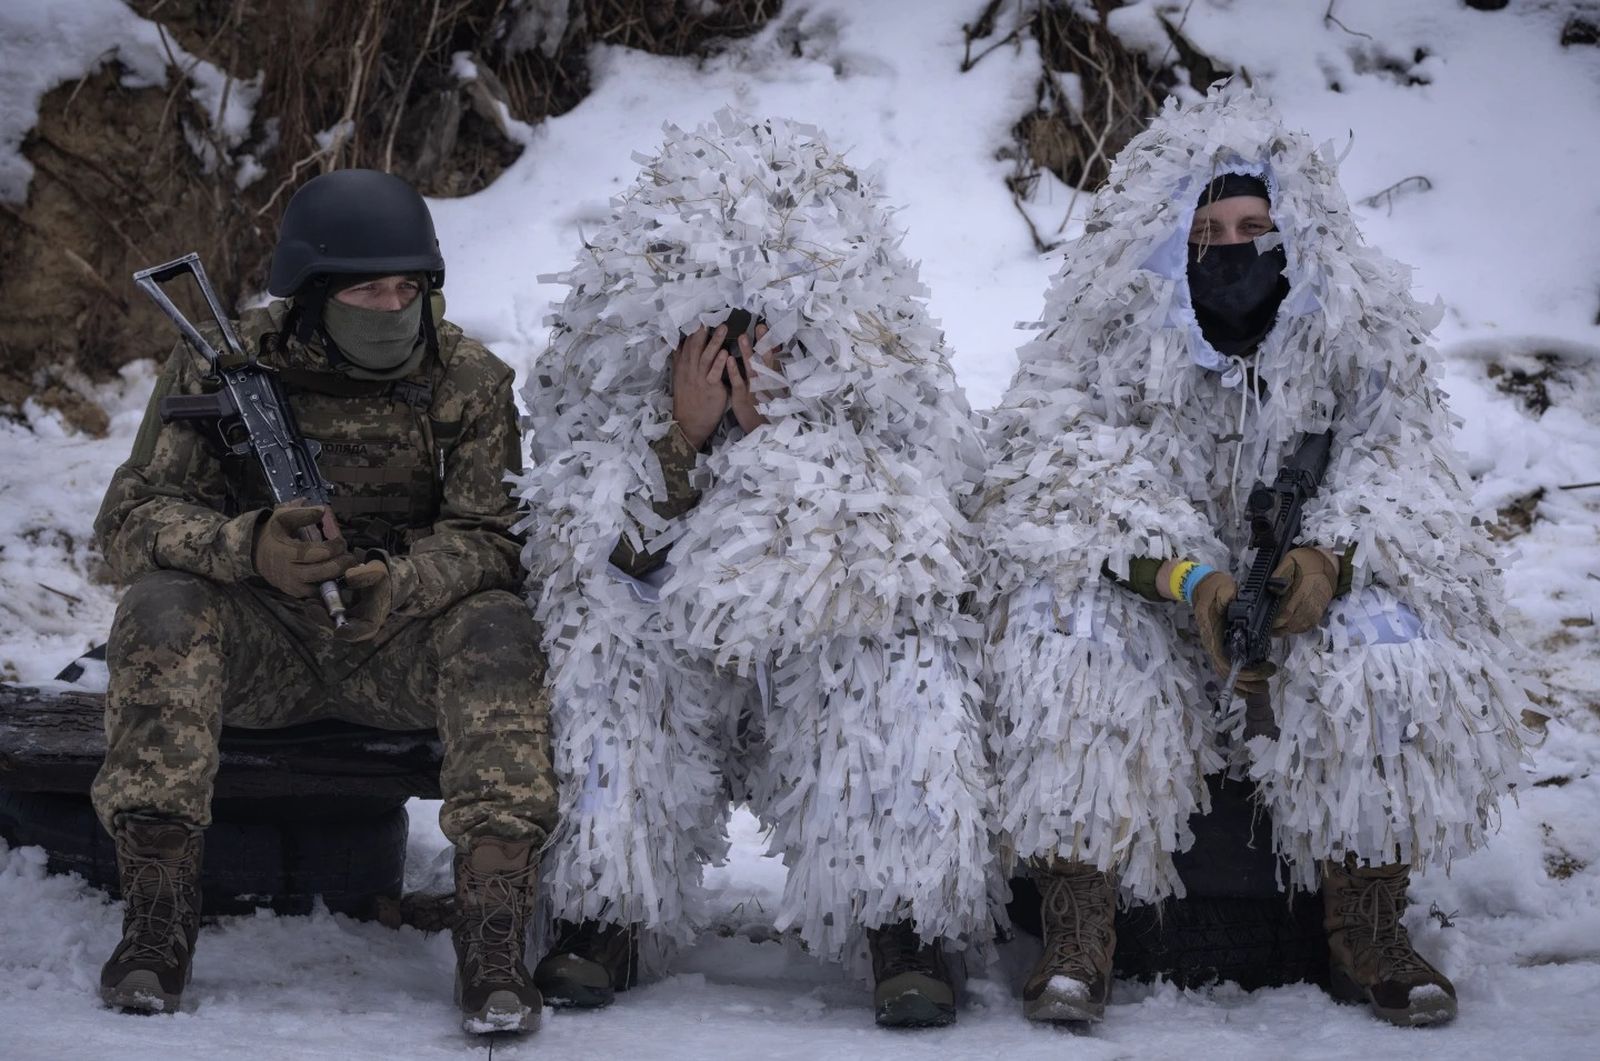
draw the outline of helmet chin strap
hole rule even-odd
[[[316,276],[304,284],[294,295],[293,306],[287,329],[301,344],[309,344],[322,330],[323,309],[329,295],[329,284],[326,276]]]
[[[438,357],[440,348],[431,300],[431,296],[436,289],[435,274],[425,274],[422,289],[416,297],[424,300],[421,317],[422,336],[430,353]]]

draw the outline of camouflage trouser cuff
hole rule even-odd
[[[122,811],[114,814],[108,831],[115,837],[130,823],[137,822],[156,823],[181,826],[192,833],[204,832],[204,826],[173,816],[144,813],[137,811]]]

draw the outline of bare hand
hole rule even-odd
[[[703,325],[682,340],[672,359],[673,416],[689,442],[698,450],[708,440],[728,409],[729,393],[722,380],[723,371],[728,368],[729,354],[721,348],[728,329],[721,324],[709,335]]]
[[[748,373],[742,373],[735,367],[728,374],[732,409],[742,429],[748,433],[768,421],[760,412],[747,375],[753,378],[756,364],[772,372],[776,372],[777,350],[773,349],[765,354],[760,360],[756,359],[749,333],[740,334],[737,341],[741,356],[748,369]],[[766,334],[768,330],[765,324],[757,323],[754,330],[756,341],[760,341]]]

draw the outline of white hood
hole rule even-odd
[[[615,542],[636,520],[649,546],[673,543],[674,573],[662,593],[663,618],[675,640],[742,671],[834,635],[888,633],[896,624],[934,627],[946,623],[968,579],[967,528],[958,506],[982,474],[982,449],[966,400],[955,382],[915,264],[899,250],[903,235],[871,174],[857,174],[811,126],[726,112],[691,133],[669,126],[659,154],[641,158],[640,178],[613,201],[612,217],[586,240],[575,267],[557,278],[571,289],[553,318],[555,333],[525,392],[534,425],[534,465],[519,488],[530,509],[528,565],[548,601],[601,574]],[[767,341],[780,347],[781,380],[757,382],[787,389],[765,405],[770,422],[751,446],[720,437],[704,465],[706,491],[697,510],[664,527],[649,510],[664,489],[647,445],[667,432],[671,417],[669,354],[683,332],[724,319],[730,306],[748,309],[770,326]]]
[[[1021,573],[1040,564],[1093,571],[1106,561],[1123,575],[1129,556],[1190,556],[1219,565],[1242,560],[1244,523],[1236,505],[1253,476],[1270,479],[1302,434],[1335,429],[1325,488],[1306,513],[1305,538],[1333,548],[1356,544],[1357,587],[1374,580],[1410,592],[1429,614],[1456,622],[1481,618],[1492,562],[1485,537],[1474,525],[1427,339],[1439,310],[1419,304],[1410,293],[1410,270],[1363,243],[1337,181],[1332,150],[1284,128],[1268,100],[1230,85],[1187,107],[1169,100],[1161,115],[1121,153],[1046,296],[1039,337],[1021,348],[1018,372],[991,420],[989,439],[994,456],[985,518]],[[1242,371],[1205,342],[1195,321],[1186,278],[1186,240],[1198,197],[1209,181],[1228,171],[1264,178],[1286,254],[1290,288],[1275,325],[1249,361],[1267,387],[1264,402],[1247,393]],[[1243,446],[1241,475],[1230,473],[1234,447]]]

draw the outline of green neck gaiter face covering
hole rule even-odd
[[[349,305],[330,297],[324,305],[323,322],[328,334],[349,363],[347,370],[353,377],[375,379],[398,378],[410,373],[421,360],[426,347],[420,336],[421,317],[427,297],[419,294],[406,308],[396,311],[373,310]]]

